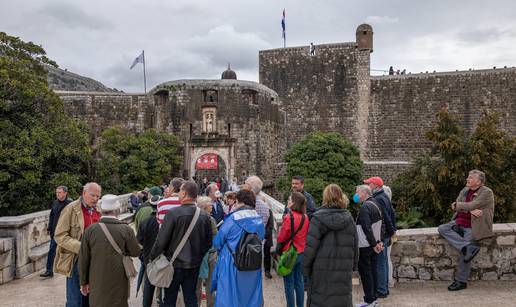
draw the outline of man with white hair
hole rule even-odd
[[[356,187],[356,192],[353,197],[354,202],[360,205],[360,209],[358,214],[356,223],[358,240],[359,254],[359,259],[358,268],[363,289],[364,295],[364,302],[357,305],[358,307],[377,306],[377,261],[378,255],[384,248],[382,241],[382,212],[373,197],[372,191],[369,186],[364,184]]]
[[[245,184],[249,185],[256,198],[256,204],[255,209],[258,214],[262,219],[265,228],[273,225],[268,225],[269,219],[271,212],[269,207],[262,197],[259,195],[263,187],[263,183],[261,179],[257,176],[250,176],[245,180]],[[272,237],[266,236],[264,244],[264,273],[267,278],[273,278],[270,272],[271,268],[271,257],[270,250],[272,246]]]
[[[128,256],[137,257],[140,252],[140,248],[133,231],[127,224],[117,218],[120,212],[121,205],[116,195],[109,194],[102,197],[100,207],[103,215],[99,222],[86,229],[82,238],[81,246],[78,260],[81,290],[82,295],[90,293],[89,302],[90,306],[128,306],[129,290],[129,279],[126,274],[123,263],[123,257]]]
[[[101,215],[96,206],[101,194],[101,186],[94,182],[89,182],[83,188],[82,196],[77,200],[67,205],[62,211],[55,230],[55,240],[57,244],[56,256],[54,262],[54,272],[62,274],[66,276],[66,307],[75,307],[88,306],[88,297],[81,295],[78,269],[77,264],[78,255],[81,247],[81,241],[84,231],[90,226],[100,220]]]
[[[454,281],[448,288],[449,291],[455,291],[466,289],[471,269],[471,260],[476,256],[480,249],[477,242],[485,238],[492,237],[493,233],[494,198],[492,190],[484,185],[486,178],[484,172],[477,170],[471,170],[466,180],[466,187],[462,189],[455,202],[451,204],[451,208],[455,212],[451,222],[439,226],[438,230],[441,236],[445,239],[455,248],[459,251],[457,274]]]

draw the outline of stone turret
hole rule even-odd
[[[373,53],[373,31],[372,27],[368,24],[362,24],[357,27],[356,34],[356,41],[358,45],[359,50],[368,50]]]

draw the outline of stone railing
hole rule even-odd
[[[45,268],[50,242],[50,238],[46,230],[48,225],[50,209],[29,214],[18,216],[10,216],[0,217],[0,284],[7,282],[15,278],[21,278]],[[118,196],[122,205],[122,215],[118,218],[131,223],[133,214],[127,212],[128,204],[130,193]]]
[[[458,253],[455,249],[439,236],[437,228],[416,229],[399,230],[397,241],[392,248],[391,256],[394,268],[393,272],[394,278],[401,282],[433,280],[452,280],[456,270]],[[493,229],[496,236],[480,241],[481,249],[472,262],[471,280],[516,280],[516,223],[511,224],[494,224]]]

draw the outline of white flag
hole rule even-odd
[[[137,63],[145,63],[144,54],[143,50],[142,53],[136,58],[135,59],[130,67],[131,70]]]

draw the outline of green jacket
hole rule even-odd
[[[139,229],[139,225],[149,216],[150,216],[155,209],[147,202],[137,211],[137,212],[134,218],[135,229]]]
[[[101,228],[99,223],[104,223],[107,227],[113,238],[119,247],[125,254],[136,258],[140,252],[140,248],[134,234],[134,231],[125,223],[116,219],[107,217],[102,217],[98,223],[92,225],[86,229],[82,238],[81,247],[79,255],[78,265],[80,280],[80,285],[89,285],[90,295],[89,301],[90,306],[101,307],[127,307],[129,295],[129,281],[126,276],[122,260],[122,256],[117,253],[108,240]]]

